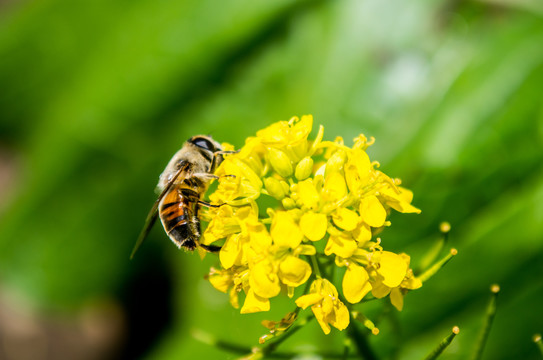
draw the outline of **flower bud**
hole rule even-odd
[[[288,197],[282,199],[282,204],[285,209],[288,210],[296,208],[296,204],[294,200]]]
[[[289,177],[293,173],[293,169],[290,158],[283,151],[273,148],[269,148],[268,155],[269,161],[276,173],[285,178]]]
[[[331,157],[328,160],[326,164],[325,175],[325,177],[329,174],[336,172],[338,172],[342,168],[345,163],[347,159],[347,154],[342,150],[337,150],[337,151],[333,153]]]
[[[264,184],[266,189],[269,194],[278,200],[280,200],[284,198],[286,194],[283,187],[280,182],[280,181],[272,177],[269,177],[264,179]]]
[[[295,176],[297,180],[301,181],[305,179],[311,175],[313,168],[313,159],[310,157],[304,157],[297,165],[295,171]]]
[[[286,181],[282,180],[281,179],[280,184],[282,187],[285,194],[288,194],[290,191],[290,187],[288,183]]]

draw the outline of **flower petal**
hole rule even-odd
[[[389,187],[384,189],[379,192],[385,200],[387,205],[396,210],[403,213],[419,213],[422,211],[410,204],[413,198],[413,194],[410,190],[400,187],[395,188]]]
[[[258,296],[266,298],[270,298],[278,295],[281,290],[278,275],[274,272],[273,266],[268,260],[264,260],[255,264],[252,268],[250,272],[249,282],[251,287]]]
[[[379,227],[383,226],[386,219],[386,210],[376,196],[370,195],[361,200],[360,205],[360,215],[365,223],[373,227]]]
[[[334,313],[334,320],[330,322],[332,326],[336,327],[340,331],[346,329],[350,322],[350,318],[348,309],[342,302],[338,300],[335,304]]]
[[[331,235],[327,243],[325,250],[325,254],[328,255],[332,254],[332,253],[344,258],[348,258],[352,256],[357,249],[357,245],[356,241],[349,236],[342,234],[338,236],[334,235]]]
[[[345,175],[348,187],[351,192],[355,192],[367,183],[367,180],[370,175],[371,166],[371,162],[367,154],[364,150],[360,149],[356,149],[350,152],[348,160],[344,167]]]
[[[354,238],[356,239],[359,244],[363,244],[372,239],[372,234],[371,229],[369,225],[361,221],[353,231],[352,233]]]
[[[398,311],[402,311],[404,302],[403,299],[403,295],[400,288],[398,287],[393,289],[392,289],[390,293],[390,299],[392,304]]]
[[[286,285],[296,287],[306,282],[312,272],[311,267],[307,262],[298,258],[294,256],[289,256],[281,262],[279,266],[280,276],[281,281]]]
[[[274,216],[271,227],[271,236],[273,240],[274,244],[280,247],[287,247],[294,248],[298,246],[301,242],[303,238],[303,234],[298,225],[294,221],[292,217],[288,212],[282,211],[277,211]]]
[[[325,334],[329,334],[331,330],[331,329],[328,323],[325,319],[325,314],[320,306],[312,306],[312,310],[314,315],[322,329]]]
[[[379,278],[373,281],[371,281],[372,289],[371,291],[373,296],[380,299],[384,297],[389,294],[391,289],[387,286],[383,284],[382,279],[382,277],[379,277]]]
[[[262,297],[258,296],[251,288],[247,294],[244,304],[240,312],[241,314],[256,313],[254,312],[269,311],[270,309],[270,304],[269,299]]]
[[[316,209],[319,204],[320,196],[315,187],[313,183],[312,179],[306,179],[306,180],[299,182],[297,188],[297,192],[299,196],[303,206],[312,209]]]
[[[367,272],[363,267],[353,264],[348,267],[346,272],[343,278],[342,286],[344,295],[346,300],[353,304],[360,302],[361,300],[372,288],[371,284],[368,282],[369,276]]]
[[[231,272],[227,271],[216,270],[212,269],[212,271],[209,276],[209,280],[213,287],[221,292],[226,293],[231,286],[233,285],[233,281]]]
[[[309,293],[311,294],[304,295],[298,298],[295,302],[297,306],[303,308],[301,309],[306,309],[306,308],[315,304],[321,301],[322,300],[322,296],[320,294],[316,293]]]
[[[355,211],[344,208],[338,208],[333,215],[333,220],[335,225],[346,231],[350,231],[354,230],[357,226],[359,221],[359,216]]]
[[[237,233],[229,236],[221,249],[219,255],[220,262],[224,269],[230,269],[234,264],[239,263],[242,256],[241,234]]]
[[[383,251],[380,257],[378,273],[383,277],[383,284],[391,288],[398,287],[406,275],[408,269],[408,265],[405,261],[400,255],[387,251]]]
[[[344,176],[338,172],[332,172],[326,177],[322,191],[322,195],[325,200],[332,202],[342,199],[347,193],[347,189]]]
[[[319,213],[307,212],[302,215],[300,222],[300,227],[303,233],[309,240],[313,241],[317,241],[322,239],[326,234],[327,226],[328,224],[326,215]]]

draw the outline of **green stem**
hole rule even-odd
[[[268,345],[261,347],[261,352],[265,355],[272,353],[278,346],[290,337],[304,326],[313,319],[313,316],[309,316],[301,320],[298,320],[296,325],[293,326],[286,330],[284,334],[280,336],[277,340],[271,341]]]
[[[433,276],[434,275],[449,261],[457,254],[457,250],[455,249],[451,249],[449,253],[442,259],[436,263],[422,274],[419,276],[417,276],[423,283]]]
[[[472,359],[477,360],[481,359],[484,348],[495,316],[497,308],[497,295],[499,291],[499,285],[492,285],[491,290],[492,294],[491,298],[487,307],[485,321],[478,340]]]
[[[312,255],[308,257],[310,257],[313,270],[317,278],[322,278],[318,261],[315,255]]]
[[[212,335],[203,331],[197,329],[193,330],[192,334],[195,339],[205,344],[230,352],[240,354],[246,354],[251,352],[251,348],[249,347],[224,341],[216,338]]]
[[[542,338],[540,334],[536,334],[533,336],[533,340],[538,347],[541,353],[543,359],[543,345]]]
[[[344,358],[344,354],[335,353],[329,352],[317,352],[313,353],[307,353],[311,355],[316,355],[320,359],[336,359],[340,360],[347,359],[353,359],[357,358],[357,354],[351,354],[346,358]],[[296,359],[300,358],[300,352],[276,352],[265,357],[268,359]]]
[[[355,345],[361,358],[367,360],[378,360],[375,354],[369,345],[366,334],[362,333],[358,328],[356,322],[351,322],[347,328],[349,337]]]
[[[448,346],[459,332],[459,328],[455,326],[452,330],[451,334],[449,334],[446,338],[442,340],[438,346],[424,359],[426,360],[433,360],[437,358]]]
[[[350,350],[352,342],[350,338],[348,336],[344,341],[344,352],[342,358],[344,360],[348,359],[350,355]]]

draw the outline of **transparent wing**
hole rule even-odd
[[[144,226],[135,244],[130,256],[130,259],[133,259],[134,255],[145,239],[149,233],[157,219],[158,215],[158,209],[160,202],[165,195],[169,192],[176,180],[180,177],[186,177],[186,174],[189,168],[189,162],[185,162],[181,164],[179,169],[165,187],[153,205],[150,211],[147,216]]]

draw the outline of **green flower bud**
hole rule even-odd
[[[280,181],[272,177],[269,177],[264,179],[264,184],[266,189],[269,194],[278,200],[280,200],[284,198],[286,194],[283,187],[280,182]]]
[[[268,158],[271,165],[277,174],[278,173],[282,177],[286,178],[292,175],[293,169],[290,158],[282,151],[271,147],[268,151]]]
[[[290,210],[296,208],[296,204],[294,200],[288,197],[286,197],[282,199],[282,203],[283,207],[287,210]]]
[[[295,171],[295,176],[297,180],[301,181],[307,178],[312,174],[313,166],[313,159],[310,157],[304,157],[297,165]]]

